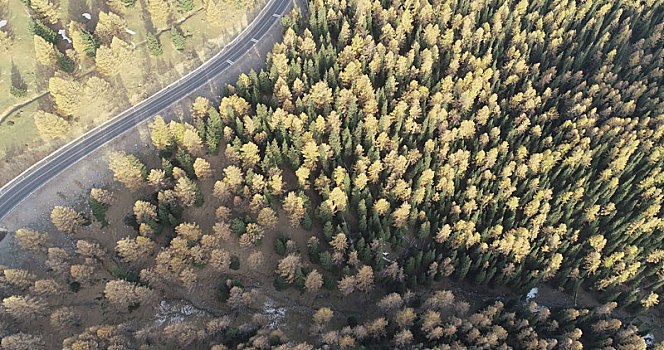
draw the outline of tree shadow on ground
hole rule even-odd
[[[12,86],[16,88],[21,90],[26,91],[28,87],[26,82],[24,80],[18,68],[15,64],[13,60],[12,59],[11,66],[11,82]]]
[[[68,8],[68,19],[73,21],[78,22],[83,24],[86,30],[90,31],[94,30],[98,16],[92,13],[90,7],[85,0],[70,0]],[[89,13],[92,17],[91,21],[82,16],[83,13]],[[68,23],[65,24],[68,25]]]

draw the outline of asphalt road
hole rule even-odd
[[[157,114],[168,107],[186,97],[198,88],[216,77],[237,62],[261,40],[277,22],[291,4],[291,0],[272,0],[239,36],[219,54],[206,62],[200,67],[178,81],[99,127],[92,130],[76,140],[56,151],[0,189],[0,220],[10,213],[14,208],[31,194],[40,188],[53,178],[93,151]]]

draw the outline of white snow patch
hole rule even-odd
[[[89,13],[84,13],[81,15],[85,18],[89,20],[91,20],[92,17],[91,16]]]
[[[528,293],[526,297],[526,302],[528,302],[535,298],[537,296],[538,292],[538,288],[537,287],[533,287]]]
[[[128,34],[133,35],[134,35],[137,33],[127,28],[125,30]]]
[[[157,312],[155,315],[155,323],[159,326],[166,324],[180,323],[184,321],[185,317],[190,316],[201,317],[207,314],[205,311],[196,308],[192,305],[183,301],[178,301],[170,302],[162,300],[159,305]]]
[[[58,31],[58,35],[59,33],[63,38],[65,40],[69,42],[70,43],[72,43],[72,41],[68,36],[67,38],[65,29],[61,29]]]
[[[271,329],[278,329],[283,324],[283,320],[285,316],[286,312],[286,308],[277,308],[271,300],[267,299],[264,304],[263,309],[263,313],[269,317],[270,321],[268,327]]]
[[[1,28],[7,25],[8,23],[8,21],[6,20],[0,20],[0,28]]]
[[[649,333],[645,335],[644,338],[645,341],[647,346],[653,346],[655,343],[655,337],[653,334]]]

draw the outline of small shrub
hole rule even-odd
[[[15,97],[20,98],[26,97],[27,95],[27,89],[15,87],[16,86],[11,86],[10,89],[10,94]]]
[[[123,268],[119,266],[116,266],[112,268],[112,272],[113,274],[116,278],[124,280],[128,282],[137,283],[137,284],[141,282],[140,279],[139,275],[130,270]]]
[[[87,200],[91,209],[93,217],[98,221],[101,222],[102,227],[108,226],[108,223],[105,216],[108,209],[108,205],[100,202],[91,197]]]
[[[286,244],[290,238],[283,236],[275,240],[275,241],[274,245],[276,253],[281,256],[285,256],[286,252]]]
[[[148,32],[147,37],[147,45],[150,55],[157,57],[161,56],[163,53],[163,48],[158,38],[155,37],[152,33]]]
[[[246,225],[244,221],[242,219],[238,218],[234,218],[231,223],[231,229],[235,232],[238,237],[245,233],[246,233]]]
[[[217,292],[217,299],[221,302],[226,302],[230,296],[230,290],[234,287],[238,287],[243,288],[243,287],[242,283],[236,280],[232,280],[229,286],[226,282],[223,282],[218,285]]]
[[[182,51],[185,49],[186,39],[182,34],[179,29],[175,27],[171,27],[171,38],[174,46],[178,51]]]
[[[282,291],[288,289],[290,286],[290,284],[286,281],[284,277],[280,276],[276,276],[274,281],[273,284],[274,288],[278,291]]]
[[[66,72],[71,73],[75,70],[76,66],[75,62],[66,55],[61,52],[57,52],[58,59],[57,57],[57,62],[60,69]]]
[[[240,267],[240,261],[238,257],[236,256],[232,256],[231,258],[230,269],[234,270],[238,270]]]
[[[328,290],[335,290],[336,288],[337,282],[335,278],[331,276],[327,275],[324,275],[323,282],[323,287]]]

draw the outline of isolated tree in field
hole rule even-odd
[[[161,56],[163,53],[163,47],[161,43],[157,37],[149,31],[147,34],[147,45],[150,55],[157,57]]]
[[[206,160],[202,158],[196,158],[193,165],[195,174],[197,178],[202,179],[207,179],[211,177],[212,177],[212,170],[209,162]]]
[[[322,287],[323,283],[323,279],[321,274],[315,269],[308,274],[305,282],[305,286],[306,290],[310,292],[315,294]]]
[[[168,23],[171,12],[171,10],[168,2],[164,0],[148,0],[148,10],[150,14],[155,27],[160,28],[164,27]]]
[[[197,97],[192,105],[191,110],[191,114],[193,118],[203,118],[207,115],[209,110],[212,106],[210,100],[204,97]]]
[[[53,138],[64,137],[69,131],[70,125],[65,119],[61,118],[56,115],[40,110],[35,113],[34,118],[35,125],[40,134],[41,135],[46,138]]]
[[[46,311],[46,306],[40,301],[38,299],[26,296],[18,296],[14,295],[3,299],[2,304],[4,311],[16,319],[21,320],[34,318],[42,314]]]
[[[144,180],[147,176],[147,169],[144,164],[139,161],[134,155],[127,155],[123,152],[113,152],[109,157],[109,168],[114,174],[114,179],[124,184],[125,187],[131,191],[134,191],[140,188],[144,184]]]
[[[57,76],[49,79],[49,92],[58,112],[62,115],[67,116],[74,116],[78,115],[80,108],[80,97],[82,94],[82,88],[78,82],[76,82],[69,78],[64,78]]]
[[[41,37],[36,35],[33,36],[34,42],[34,48],[36,57],[39,62],[43,65],[52,67],[56,64],[57,60],[57,55],[55,46],[51,43],[48,42]]]
[[[74,210],[68,207],[55,206],[51,213],[51,220],[58,230],[69,233],[73,233],[77,228],[85,222],[84,218],[80,214]]]
[[[185,49],[186,41],[186,37],[181,33],[180,29],[174,26],[172,26],[170,31],[171,39],[173,43],[174,48],[179,51],[183,51]]]
[[[112,303],[124,308],[146,302],[152,299],[154,295],[151,289],[128,282],[124,280],[115,280],[107,282],[107,283],[104,289],[104,296]]]
[[[46,251],[46,246],[48,235],[47,233],[40,234],[38,231],[24,228],[17,230],[15,234],[15,238],[23,250],[34,251]]]

